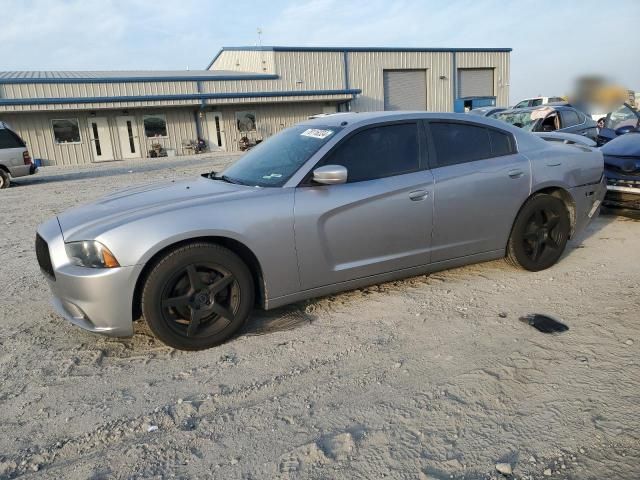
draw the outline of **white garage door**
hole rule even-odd
[[[475,69],[458,69],[458,98],[482,96],[494,96],[494,87],[493,68],[479,68]]]
[[[422,69],[418,70],[383,70],[384,96],[384,110],[427,110],[426,91],[426,70]]]

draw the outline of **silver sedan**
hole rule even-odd
[[[65,212],[39,226],[36,238],[36,255],[52,291],[55,308],[64,318],[91,331],[117,336],[133,335],[133,321],[142,315],[158,339],[175,348],[193,350],[207,348],[227,340],[244,324],[254,307],[272,309],[295,301],[438,270],[505,257],[511,262],[533,272],[547,268],[559,260],[569,238],[583,229],[597,211],[605,192],[602,153],[589,147],[550,143],[497,120],[453,114],[382,112],[326,116],[290,127],[256,147],[220,175],[213,172],[194,179],[131,188]]]

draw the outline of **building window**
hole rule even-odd
[[[51,120],[55,144],[77,144],[81,143],[81,139],[79,127],[79,123],[77,118],[70,119],[55,119]]]
[[[255,112],[246,111],[244,112],[236,112],[236,117],[237,127],[240,132],[245,132],[256,131],[256,116]]]
[[[166,118],[164,114],[156,114],[152,115],[144,115],[143,120],[145,133],[145,137],[150,138],[167,137],[167,125]]]

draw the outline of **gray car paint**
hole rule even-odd
[[[433,114],[422,112],[379,112],[322,117],[302,123],[311,126],[343,126],[342,130],[322,147],[280,188],[260,188],[230,184],[203,178],[130,188],[60,214],[38,228],[38,232],[49,244],[56,280],[46,277],[53,292],[55,309],[67,319],[87,329],[118,336],[132,334],[134,291],[144,267],[166,248],[182,241],[204,237],[224,237],[241,243],[253,252],[260,264],[264,293],[263,306],[268,309],[303,299],[396,278],[503,257],[510,230],[519,209],[531,193],[551,186],[563,189],[572,206],[575,232],[585,227],[595,202],[604,196],[602,155],[598,150],[577,146],[551,144],[522,130],[493,119],[459,114]],[[440,168],[425,169],[418,172],[352,184],[305,186],[300,184],[330,149],[355,129],[393,120],[423,120],[446,119],[492,126],[512,133],[517,143],[517,154]],[[112,269],[93,269],[70,265],[63,242],[97,240],[108,247],[123,267]]]

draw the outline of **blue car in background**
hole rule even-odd
[[[601,147],[604,158],[604,171],[607,181],[607,193],[603,202],[603,206],[613,209],[629,211],[640,214],[640,128],[635,129],[623,135],[618,136]]]

